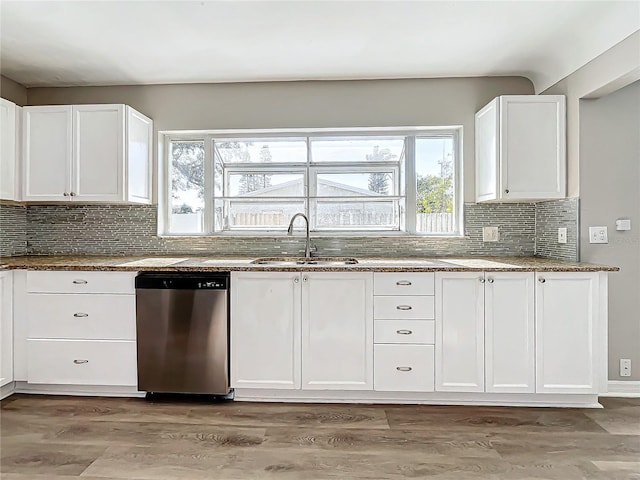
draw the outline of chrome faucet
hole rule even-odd
[[[294,221],[295,221],[297,217],[303,217],[306,223],[306,235],[305,252],[304,254],[306,259],[311,258],[310,237],[310,230],[308,217],[303,213],[296,213],[291,219],[289,226],[288,225],[287,235],[291,236],[293,232]]]

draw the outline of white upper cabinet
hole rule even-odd
[[[72,168],[72,182],[70,191],[74,194],[75,199],[81,201],[118,201],[124,198],[123,194],[124,182],[123,162],[124,154],[124,105],[85,105],[73,107],[73,120],[74,142]]]
[[[477,202],[490,201],[498,201],[502,202],[564,198],[566,194],[566,164],[565,97],[560,95],[514,95],[497,97],[476,114],[475,133],[476,151],[476,198]]]
[[[0,99],[0,130],[1,134],[0,143],[0,199],[11,200],[20,200],[19,178],[19,156],[20,144],[19,140],[21,115],[22,108],[9,101],[4,99]]]
[[[100,105],[24,107],[23,135],[24,151],[23,201],[61,201],[70,200],[88,202],[126,202],[151,203],[152,197],[151,181],[152,177],[152,121],[127,105]]]
[[[72,106],[47,106],[45,107],[24,107],[23,112],[23,200],[36,201],[42,200],[47,201],[63,200],[69,198],[70,186],[72,142]]]

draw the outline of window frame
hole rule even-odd
[[[304,174],[304,197],[266,197],[278,201],[297,199],[305,203],[304,213],[310,218],[312,235],[316,237],[331,236],[351,237],[374,236],[412,236],[440,238],[464,236],[463,213],[464,201],[462,143],[462,126],[435,126],[431,127],[393,127],[294,129],[248,129],[193,131],[159,131],[158,165],[158,236],[171,238],[188,237],[252,236],[257,237],[286,235],[286,229],[249,229],[239,228],[232,230],[214,231],[216,201],[228,201],[236,197],[215,197],[214,172],[215,165],[214,150],[214,140],[228,139],[307,138],[307,163],[277,162],[267,164],[249,163],[237,170],[237,164],[232,164],[225,170],[223,182],[227,182],[228,171],[243,171],[260,166],[259,171],[271,170],[275,172],[292,171]],[[398,201],[399,229],[315,229],[315,220],[309,216],[314,200],[336,198],[311,196],[312,182],[316,180],[318,173],[346,173],[350,171],[388,171],[395,167],[397,195],[380,196],[379,200]],[[416,206],[417,184],[415,157],[416,138],[452,137],[453,141],[453,167],[454,197],[453,214],[456,228],[454,232],[430,233],[416,231],[417,210]],[[170,144],[175,141],[204,141],[204,205],[202,233],[179,233],[170,231],[171,221],[171,174]],[[345,137],[349,136],[360,137],[401,136],[405,137],[404,159],[403,163],[378,161],[372,162],[311,162],[311,138],[334,137]]]

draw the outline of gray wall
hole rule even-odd
[[[581,257],[582,261],[620,266],[621,272],[609,274],[609,380],[640,380],[640,81],[635,83],[600,99],[582,100],[580,106],[580,149],[581,153],[580,184],[581,198],[580,205]],[[588,226],[608,226],[609,244],[589,244]],[[619,377],[619,358],[630,358],[632,362],[632,377]],[[615,230],[616,218],[630,218],[632,230],[620,232]]]
[[[28,88],[28,105],[108,103],[125,103],[151,117],[156,131],[249,128],[343,127],[463,125],[464,201],[475,201],[474,182],[474,113],[495,97],[506,94],[533,94],[533,85],[528,79],[521,77],[483,77],[473,78],[289,82],[91,87]]]
[[[579,179],[582,162],[580,140],[580,99],[592,96],[600,96],[609,93],[625,86],[640,78],[640,30],[603,53],[542,93],[547,94],[566,94],[567,112],[567,196],[572,197],[582,196]]]
[[[27,89],[22,85],[4,76],[0,76],[0,96],[17,104],[17,105],[22,106],[27,103]]]

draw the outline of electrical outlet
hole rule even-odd
[[[567,228],[563,228],[558,228],[558,243],[562,244],[566,244],[567,242]]]
[[[629,359],[620,359],[619,375],[623,377],[630,377],[631,375],[631,360]]]
[[[499,231],[498,227],[483,227],[483,242],[498,242],[499,240]]]
[[[607,244],[608,240],[607,227],[605,226],[599,226],[595,227],[589,227],[589,236],[591,244]]]

